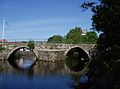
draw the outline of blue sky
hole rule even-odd
[[[91,18],[92,14],[89,10],[85,12],[81,12],[81,8],[79,7],[80,5],[84,0],[0,0],[0,39],[2,36],[2,21],[4,17],[7,21],[9,25],[9,27],[5,26],[5,38],[11,40],[9,39],[18,40],[31,40],[29,39],[38,40],[45,40],[54,35],[61,35],[63,36],[67,34],[71,28],[73,28],[77,26],[81,27],[83,29],[87,29],[88,31],[91,27],[91,22],[92,24]]]

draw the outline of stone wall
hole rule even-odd
[[[38,50],[38,59],[41,60],[47,61],[51,61],[64,60],[65,58],[64,53],[65,55],[65,52],[60,50],[52,50],[48,49],[50,50],[46,49],[48,50]]]

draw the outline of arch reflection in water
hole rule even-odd
[[[70,70],[77,72],[81,71],[88,66],[90,60],[88,55],[82,48],[76,47],[71,49],[70,49],[66,55],[65,64],[66,62],[67,68],[68,66]]]
[[[15,59],[15,61],[18,67],[24,69],[32,67],[32,66],[34,62],[35,58],[23,56],[22,56],[18,59],[19,58]]]
[[[17,69],[27,69],[31,67],[35,64],[36,60],[36,55],[32,52],[34,51],[32,51],[27,48],[19,48],[15,50],[14,50],[9,57],[8,60],[11,66]]]

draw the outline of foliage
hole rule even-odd
[[[96,43],[96,42],[98,38],[97,34],[95,32],[91,31],[92,32],[88,32],[86,33],[87,39],[86,38],[87,42],[92,43]]]
[[[97,39],[98,39],[97,35],[94,31],[88,32],[87,31],[86,35],[82,35],[82,31],[80,27],[76,27],[72,29],[69,31],[69,34],[68,32],[65,38],[65,43],[77,44],[82,43],[96,43]]]
[[[89,43],[88,37],[86,35],[82,35],[81,39],[81,43]]]
[[[79,7],[81,7],[83,12],[84,11],[87,9],[91,8],[92,7],[93,9],[93,4],[94,6],[95,2],[85,2]]]
[[[91,7],[91,11],[92,10],[94,14],[93,14],[92,18],[93,24],[92,22],[93,29],[99,32],[102,32],[99,37],[98,41],[96,42],[99,44],[98,49],[98,51],[100,55],[104,55],[104,57],[100,57],[102,61],[101,62],[103,61],[106,66],[110,65],[109,66],[109,69],[111,69],[112,65],[111,67],[111,62],[114,63],[114,62],[119,60],[120,58],[119,53],[120,53],[119,49],[120,51],[120,41],[117,40],[120,38],[120,1],[116,0],[117,1],[113,0],[100,0],[100,4],[99,4],[95,6],[92,5],[96,3],[89,4],[92,2],[85,3],[82,5],[80,6],[84,8],[84,9],[88,9],[88,7]],[[105,63],[106,62],[108,63]]]
[[[0,52],[4,50],[5,50],[4,46],[3,48],[1,44],[0,46]]]
[[[82,31],[80,27],[76,27],[72,29],[68,32],[70,33],[67,33],[65,40],[65,43],[68,43],[77,44],[81,42],[81,38],[82,34],[81,36],[82,32]]]
[[[47,42],[48,43],[60,43],[73,44],[86,43],[94,43],[92,44],[96,43],[97,39],[98,39],[97,35],[94,31],[90,32],[89,33],[88,31],[86,35],[82,35],[82,29],[80,27],[76,27],[72,29],[69,29],[71,30],[67,33],[68,34],[64,36],[64,39],[63,37],[59,35],[55,35],[49,38]]]
[[[33,50],[35,46],[34,41],[30,40],[27,45],[31,50]]]
[[[100,31],[103,32],[100,36],[98,40],[99,48],[98,46],[98,50],[102,56],[103,54],[104,56],[101,60],[104,64],[108,70],[117,70],[115,69],[114,69],[116,65],[115,60],[116,62],[120,60],[120,50],[119,52],[120,48],[120,41],[117,40],[120,38],[120,1],[118,0],[101,0],[101,1],[100,5],[95,6],[97,7],[92,8],[92,10],[94,13],[93,18],[92,16],[93,23],[93,27],[96,31]]]
[[[93,29],[99,32],[102,32],[99,37],[98,41],[96,42],[100,45],[97,46],[97,50],[98,50],[96,54],[97,58],[97,60],[95,60],[97,68],[101,69],[102,71],[111,73],[113,76],[115,81],[116,80],[120,78],[119,73],[120,63],[119,59],[120,61],[120,40],[119,42],[120,34],[120,0],[98,0],[101,2],[98,4],[93,6],[93,4],[89,5],[87,4],[90,2],[86,3],[85,3],[81,6],[85,9],[87,8],[88,9],[87,7],[91,7],[92,12],[94,13],[92,17],[93,24],[92,22]],[[86,8],[84,8],[85,6]]]
[[[47,42],[48,43],[63,43],[63,37],[59,35],[55,35],[51,37],[50,37]]]

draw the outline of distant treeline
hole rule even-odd
[[[95,33],[97,32],[92,31],[88,32],[84,32],[84,34],[82,30],[80,27],[76,27],[72,29],[70,29],[70,30],[64,37],[60,35],[53,35],[52,37],[48,38],[47,43],[61,43],[72,44],[87,43],[96,43],[98,38],[97,34]]]

